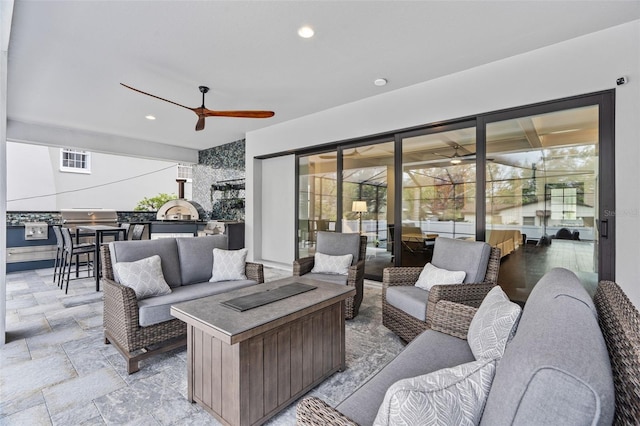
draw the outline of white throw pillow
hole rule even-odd
[[[387,391],[374,422],[374,426],[399,425],[413,426],[434,425],[478,425],[490,390],[495,371],[495,360],[480,360],[433,372],[429,374],[401,380],[393,384]]]
[[[347,275],[350,264],[351,265],[353,258],[352,254],[333,256],[317,252],[316,251],[314,258],[314,266],[310,272],[314,273],[337,274],[342,275]]]
[[[458,284],[463,283],[466,276],[466,271],[451,271],[437,267],[428,262],[421,272],[415,286],[423,289],[429,291],[433,285]]]
[[[225,250],[217,248],[213,248],[213,262],[212,275],[209,281],[213,282],[239,280],[246,280],[247,278],[245,274],[246,258],[248,251],[246,248],[238,250]]]
[[[161,258],[157,254],[153,256],[132,262],[118,262],[114,265],[114,269],[118,277],[121,284],[133,289],[138,300],[171,293],[171,289],[164,278],[161,266]]]
[[[522,309],[515,303],[511,302],[500,286],[495,286],[483,300],[472,320],[467,333],[467,339],[472,352],[477,360],[489,358],[498,360],[502,358],[507,344],[515,333]]]

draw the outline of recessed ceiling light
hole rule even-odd
[[[152,115],[146,115],[145,118],[149,120],[156,120],[156,117]]]
[[[310,38],[314,36],[314,30],[309,26],[303,26],[298,29],[298,35],[303,38]]]
[[[387,83],[388,82],[387,79],[383,78],[378,78],[374,80],[374,84],[377,86],[385,86]]]

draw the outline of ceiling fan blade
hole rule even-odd
[[[149,93],[140,90],[127,85],[123,83],[119,83],[123,86],[132,90],[146,95],[166,102],[185,108],[193,111],[194,109],[195,108],[188,107],[172,101],[165,99]]]
[[[208,117],[211,116],[229,117],[244,118],[268,118],[274,116],[275,113],[272,111],[248,110],[249,111],[217,111],[205,109],[201,113]]]
[[[204,129],[205,125],[205,117],[204,115],[200,115],[197,122],[195,130],[198,131],[200,131]]]

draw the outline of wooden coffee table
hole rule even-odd
[[[197,402],[222,423],[232,425],[256,425],[261,424],[334,373],[345,368],[345,299],[356,294],[353,287],[338,285],[302,277],[291,277],[171,306],[171,314],[187,323],[187,346],[188,400]],[[314,285],[316,289],[262,306],[241,312],[225,306],[221,302],[238,297],[283,286],[296,282]]]

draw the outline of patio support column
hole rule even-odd
[[[7,126],[7,92],[8,50],[11,25],[14,4],[12,0],[0,1],[0,345],[4,345],[6,341],[6,233],[7,189],[7,160],[6,156]]]

